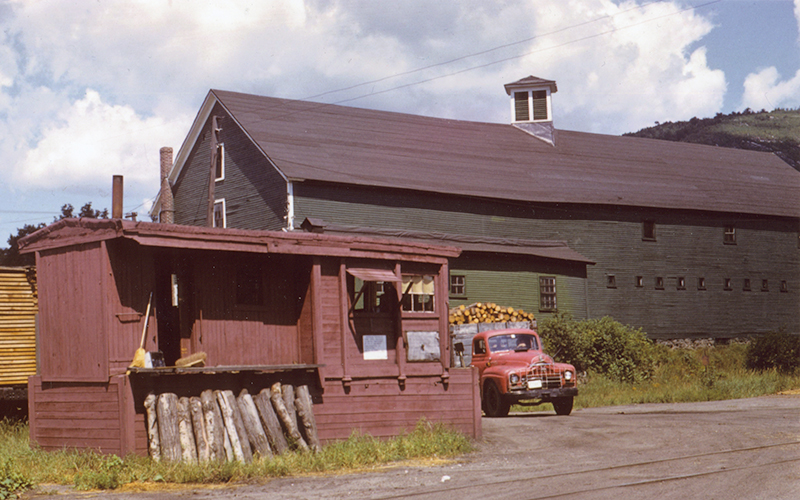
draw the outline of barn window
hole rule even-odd
[[[664,288],[664,278],[662,277],[656,277],[655,280],[655,288],[658,289],[663,290]]]
[[[724,278],[724,290],[728,290],[727,291],[733,290],[731,278]]]
[[[686,288],[685,277],[678,277],[677,279],[676,288],[679,290],[685,290]]]
[[[643,276],[636,276],[635,283],[636,283],[635,287],[640,288],[644,286]]]
[[[226,204],[225,199],[221,199],[214,202],[213,221],[213,227],[226,228]]]
[[[656,226],[654,221],[650,220],[645,220],[647,221],[643,221],[642,228],[642,239],[645,241],[656,241]]]
[[[518,121],[529,121],[529,117],[530,115],[529,111],[528,92],[514,92],[515,120]]]
[[[697,283],[697,289],[700,290],[706,290],[706,282],[704,277],[699,277]]]
[[[547,90],[514,92],[514,117],[516,122],[533,121],[544,121],[549,120],[547,97]]]
[[[761,291],[765,292],[769,291],[769,286],[768,279],[762,279],[761,290]]]
[[[751,280],[747,278],[746,277],[743,281],[743,291],[751,291]]]
[[[465,275],[450,275],[450,296],[466,296],[465,279]]]
[[[403,311],[410,312],[434,312],[434,300],[435,294],[434,277],[427,275],[405,275],[402,280],[403,294],[401,302]]]
[[[786,293],[784,292],[788,292],[788,283],[786,280],[782,280],[780,286],[780,291]]]
[[[549,277],[543,276],[539,278],[540,292],[540,311],[557,311],[557,302],[556,279],[555,277]]]
[[[615,275],[607,275],[607,288],[617,288],[616,279]]]
[[[725,226],[724,230],[723,243],[730,245],[736,245],[736,230],[734,226]]]
[[[225,176],[225,150],[224,143],[217,144],[217,153],[215,161],[215,181],[220,181],[224,180]]]

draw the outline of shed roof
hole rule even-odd
[[[20,252],[25,253],[60,248],[87,243],[122,238],[132,240],[144,246],[265,253],[395,259],[400,260],[439,262],[460,255],[460,250],[454,247],[413,241],[398,243],[398,240],[353,236],[342,236],[296,232],[263,231],[204,227],[109,219],[70,218],[61,220],[19,240]]]
[[[176,180],[196,139],[215,104],[219,102],[287,180],[300,181],[309,180],[528,202],[613,205],[796,217],[800,216],[800,174],[773,154],[677,142],[557,130],[554,147],[508,124],[471,122],[275,98],[218,90],[211,90],[176,160],[170,179]]]

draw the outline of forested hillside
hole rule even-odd
[[[750,150],[773,152],[800,172],[800,110],[777,109],[770,112],[765,111],[755,112],[748,109],[741,113],[737,112],[726,115],[720,113],[712,118],[693,118],[689,121],[656,123],[656,126],[642,129],[637,132],[622,135],[713,145]]]

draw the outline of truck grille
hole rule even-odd
[[[560,388],[562,385],[561,380],[561,373],[554,369],[552,365],[532,365],[528,371],[527,376],[527,380],[542,380],[542,388],[549,389]]]

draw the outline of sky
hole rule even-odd
[[[428,0],[150,0],[130,1],[0,0],[0,248],[23,224],[52,223],[64,204],[111,210],[112,176],[124,176],[124,213],[137,212],[140,220],[150,220],[148,211],[159,188],[159,148],[169,145],[177,153],[210,88],[463,120],[510,123],[509,99],[502,86],[530,75],[557,81],[558,91],[552,98],[555,128],[609,134],[632,132],[655,124],[737,111],[800,107],[800,0],[472,0],[432,2]]]

